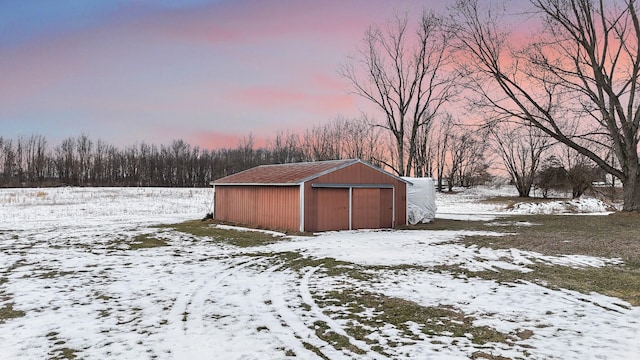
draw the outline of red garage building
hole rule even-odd
[[[366,162],[356,159],[271,165],[260,166],[222,178],[213,182],[214,190],[214,219],[272,229],[305,232],[371,228],[392,228],[399,225],[405,225],[407,221],[406,188],[408,182]]]

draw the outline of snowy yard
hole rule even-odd
[[[285,236],[261,245],[243,247],[159,225],[203,218],[210,204],[211,189],[119,188],[59,188],[55,189],[0,189],[0,359],[82,358],[87,359],[281,359],[293,356],[304,359],[461,359],[474,358],[635,359],[640,353],[640,309],[619,298],[546,286],[529,281],[504,282],[463,275],[480,271],[529,273],[533,264],[583,268],[620,265],[621,259],[570,254],[552,256],[531,251],[468,246],[461,241],[467,236],[499,237],[504,214],[562,212],[560,204],[530,205],[507,210],[479,200],[505,191],[486,188],[438,196],[438,218],[488,221],[487,230],[403,230],[326,232],[317,236]],[[588,202],[569,205],[585,212],[605,212],[601,204]],[[523,221],[519,226],[537,226]]]

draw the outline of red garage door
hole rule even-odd
[[[318,189],[317,206],[317,231],[338,230],[349,230],[349,188],[322,188]]]
[[[364,229],[387,228],[391,228],[393,224],[393,190],[388,188],[354,188],[352,194],[352,229]]]

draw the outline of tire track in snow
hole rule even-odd
[[[201,315],[194,317],[190,320],[189,315],[194,313],[194,309],[203,309],[208,295],[220,282],[233,273],[244,268],[254,264],[260,261],[260,259],[253,259],[255,260],[242,261],[225,269],[217,275],[213,275],[211,278],[207,277],[203,278],[199,281],[198,285],[192,288],[193,290],[190,295],[187,293],[177,298],[170,312],[169,317],[175,328],[181,327],[182,333],[186,334],[191,329],[195,327],[200,329],[204,327],[204,321]],[[183,326],[176,326],[180,324]]]
[[[365,341],[358,340],[348,334],[341,326],[338,322],[323,313],[319,306],[314,301],[309,288],[309,283],[312,276],[320,267],[313,267],[305,273],[299,286],[300,294],[304,303],[310,306],[310,311],[316,319],[325,322],[330,329],[337,334],[346,337],[350,344],[365,352],[366,358],[383,360],[389,358],[372,350],[370,346]]]
[[[293,351],[297,357],[308,359],[319,358],[318,354],[305,347],[305,343],[313,346],[323,355],[331,359],[345,358],[345,353],[336,349],[330,344],[319,338],[311,328],[313,321],[309,324],[289,307],[285,298],[286,289],[290,288],[294,293],[299,287],[299,281],[292,284],[287,281],[278,281],[273,273],[287,265],[279,264],[249,275],[253,279],[243,291],[237,286],[221,294],[220,302],[225,298],[234,298],[235,305],[243,311],[242,316],[231,315],[235,322],[246,322],[245,328],[258,328],[264,325],[269,331],[268,336],[271,336],[282,349]],[[175,340],[187,336],[192,342],[203,341],[210,330],[216,332],[216,328],[208,328],[205,314],[208,307],[207,302],[211,293],[219,289],[219,285],[224,281],[240,284],[246,279],[240,270],[267,260],[270,258],[260,258],[238,263],[228,267],[209,279],[200,281],[197,286],[192,287],[193,291],[191,295],[186,294],[177,299],[171,311],[170,317],[173,327],[168,334],[170,339]],[[198,348],[175,348],[171,346],[167,350],[176,355],[199,358]]]
[[[253,284],[265,284],[260,286],[251,285],[243,291],[238,304],[255,325],[265,325],[269,330],[269,334],[284,348],[292,351],[300,358],[319,358],[318,354],[305,347],[305,343],[312,346],[325,357],[332,359],[339,359],[347,357],[375,359],[389,359],[373,350],[368,344],[347,334],[340,324],[323,313],[312,297],[309,287],[310,279],[320,267],[313,267],[305,273],[300,281],[290,284],[279,282],[272,274],[287,265],[278,264],[251,275]],[[181,296],[175,301],[169,316],[173,332],[168,334],[176,337],[187,337],[197,339],[206,334],[208,326],[205,314],[211,293],[215,292],[223,281],[241,283],[240,270],[270,259],[268,258],[240,261],[207,278],[202,279],[193,289],[192,293]],[[348,354],[347,350],[337,349],[331,344],[317,336],[313,328],[316,321],[324,321],[333,332],[348,339],[349,343],[366,353],[365,355]],[[285,295],[288,286],[294,291],[298,291],[304,303],[310,306],[308,317],[303,315],[288,306]],[[234,296],[238,294],[222,294],[222,297]]]
[[[302,337],[306,336],[308,337],[313,334],[301,334],[299,330],[304,329],[311,333],[304,323],[296,316],[293,321],[286,321],[281,313],[289,309],[284,299],[283,284],[277,282],[272,273],[282,268],[286,265],[279,264],[269,268],[255,276],[258,278],[258,282],[267,286],[251,288],[251,292],[258,296],[246,296],[244,302],[245,308],[253,310],[253,312],[268,329],[270,334],[276,338],[283,348],[294,352],[296,357],[307,359],[317,358],[319,356],[305,347],[302,340],[313,343]],[[318,345],[325,346],[329,344],[320,344]],[[317,347],[318,344],[312,344]],[[334,356],[329,358],[338,358]]]
[[[275,287],[271,287],[269,296],[272,302],[272,310],[275,318],[282,322],[281,327],[286,331],[290,331],[295,339],[297,344],[303,348],[306,352],[310,353],[312,358],[316,358],[319,356],[303,347],[305,342],[313,346],[324,356],[331,359],[338,359],[346,357],[344,352],[339,351],[327,342],[319,338],[309,326],[314,324],[310,324],[303,319],[291,309],[290,309],[285,300],[284,294],[281,288]]]

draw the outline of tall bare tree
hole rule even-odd
[[[318,124],[307,130],[304,134],[302,142],[302,146],[304,150],[306,160],[311,161],[333,160],[342,158],[344,140],[343,139],[344,135],[341,131],[341,124],[343,121],[340,117],[333,121],[323,124]]]
[[[465,64],[470,86],[476,93],[475,107],[493,110],[495,118],[514,118],[538,128],[556,140],[590,159],[606,172],[621,180],[624,190],[624,211],[640,211],[640,160],[638,153],[640,118],[640,103],[638,99],[638,82],[640,71],[640,24],[635,0],[529,0],[542,28],[530,36],[525,46],[517,46],[503,22],[503,14],[496,8],[483,8],[480,0],[458,0],[452,15],[457,40],[468,60]],[[607,148],[615,157],[607,157]]]
[[[539,167],[544,153],[551,145],[551,138],[538,128],[531,126],[514,124],[506,123],[494,124],[489,129],[492,139],[492,147],[495,153],[499,154],[508,173],[517,190],[520,197],[529,197]]]
[[[383,27],[371,26],[365,34],[363,49],[340,68],[340,74],[349,81],[354,92],[372,103],[383,115],[384,120],[378,125],[390,132],[394,142],[393,161],[387,164],[399,175],[410,175],[416,157],[417,143],[421,128],[428,126],[441,107],[452,95],[452,83],[450,74],[446,71],[450,57],[448,57],[448,38],[441,21],[435,14],[424,12],[421,17],[416,31],[412,34],[409,28],[407,15],[397,15]]]
[[[348,158],[356,158],[364,160],[375,165],[380,166],[385,162],[386,155],[380,132],[380,128],[375,126],[370,119],[363,115],[363,117],[351,119],[342,119],[340,126],[343,136],[343,157]]]
[[[444,181],[446,178],[449,148],[454,127],[454,122],[451,115],[447,114],[444,119],[437,124],[436,131],[432,131],[430,137],[430,148],[434,150],[430,151],[432,155],[431,159],[434,161],[433,170],[437,174],[436,187],[437,191],[440,192],[443,190]]]
[[[300,143],[306,161],[321,160],[329,160],[351,158],[358,158],[380,166],[386,161],[386,153],[384,143],[378,127],[374,126],[367,117],[363,117],[350,119],[349,118],[339,117],[329,122],[317,125],[306,131]]]
[[[273,142],[269,144],[269,150],[270,149],[273,162],[280,164],[304,161],[304,155],[300,143],[300,138],[297,134],[288,132],[286,133],[278,132]]]
[[[465,126],[461,125],[459,130],[451,144],[452,162],[456,164],[456,173],[454,177],[459,186],[468,186],[477,185],[479,182],[486,181],[488,177],[487,169],[490,167],[485,155],[488,143],[486,138],[482,136],[482,134],[477,131],[477,127]],[[450,190],[452,185],[450,184]]]

